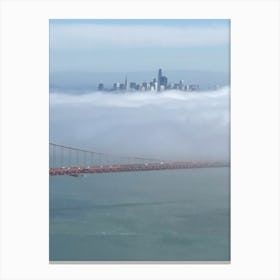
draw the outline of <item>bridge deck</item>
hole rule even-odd
[[[49,170],[49,176],[64,175],[77,176],[80,174],[102,173],[119,172],[123,172],[146,171],[153,170],[176,169],[200,168],[211,167],[225,167],[230,165],[226,162],[204,162],[172,162],[164,163],[166,162],[156,163],[135,164],[115,165],[107,165],[80,167],[73,167],[51,168]]]

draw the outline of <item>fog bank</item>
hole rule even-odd
[[[154,157],[173,160],[210,159],[229,160],[229,88],[227,87],[216,91],[196,92],[167,91],[162,93],[126,93],[120,94],[95,92],[87,94],[74,95],[58,93],[50,93],[50,141],[55,143],[74,146],[101,152],[111,153],[116,155],[133,156]]]

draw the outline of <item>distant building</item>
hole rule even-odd
[[[179,89],[182,90],[183,90],[184,85],[183,84],[183,80],[180,80],[179,85]]]
[[[119,90],[120,86],[120,84],[121,83],[117,82],[116,83],[115,82],[113,86],[114,90]]]
[[[156,82],[154,82],[154,87],[155,91],[158,91],[158,83]]]
[[[160,82],[162,77],[162,69],[159,69],[158,72],[158,82],[160,86]]]
[[[127,79],[127,75],[125,78],[125,82],[124,87],[125,85],[125,90],[129,90],[129,85]]]
[[[148,86],[147,82],[143,82],[142,84],[142,88],[144,88],[144,90],[147,90],[147,84]]]
[[[99,83],[98,88],[99,91],[103,91],[104,89],[104,84],[103,83]]]
[[[199,85],[195,84],[190,84],[188,87],[189,91],[195,91],[199,90]]]
[[[162,75],[162,69],[159,69],[158,74],[158,91],[161,91],[163,87],[163,89],[166,89],[167,87],[168,80],[167,77]]]
[[[137,84],[134,82],[130,82],[129,86],[131,90],[132,89],[135,89],[136,91],[137,87]]]

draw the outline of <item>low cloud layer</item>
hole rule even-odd
[[[147,46],[152,47],[181,47],[213,45],[217,45],[229,43],[229,30],[228,26],[213,26],[209,27],[203,26],[191,26],[187,27],[151,25],[135,25],[131,26],[127,25],[80,24],[50,24],[50,46],[54,49],[73,49],[80,48],[87,49],[110,46],[113,47],[130,47],[135,46],[139,48]]]
[[[225,160],[229,159],[229,88],[224,88],[219,90],[210,92],[196,92],[190,93],[174,91],[170,91],[159,94],[155,93],[136,93],[114,94],[97,92],[81,95],[70,95],[58,93],[52,93],[50,97],[50,141],[60,144],[71,145],[96,151],[110,153],[118,155],[152,157],[174,160],[207,159],[220,159]]]

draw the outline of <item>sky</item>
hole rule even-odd
[[[213,20],[169,20],[165,19],[161,20],[64,20],[52,19],[49,23],[50,27],[50,80],[51,84],[67,83],[71,78],[69,73],[83,73],[79,76],[80,80],[86,79],[84,73],[117,73],[146,72],[156,72],[160,68],[166,71],[166,75],[173,75],[174,71],[194,71],[208,73],[216,72],[225,75],[229,75],[230,29],[230,20],[225,19]],[[142,79],[149,76],[139,74]],[[175,78],[181,78],[177,74]]]

